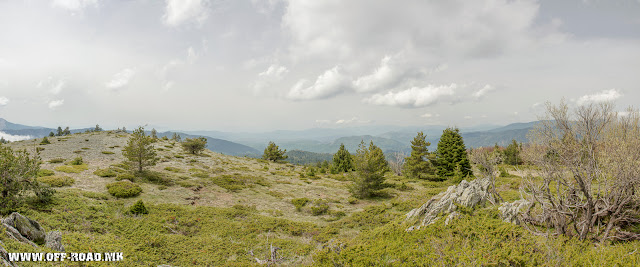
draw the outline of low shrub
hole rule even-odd
[[[147,214],[149,213],[142,200],[138,200],[135,204],[130,207],[129,212],[132,214],[138,215]]]
[[[107,184],[106,187],[109,193],[114,196],[120,198],[125,198],[138,196],[142,192],[142,188],[138,185],[132,182],[128,181],[119,181],[113,183]]]
[[[67,176],[44,176],[36,178],[38,182],[39,182],[47,184],[52,187],[58,187],[71,186],[75,181],[74,179]]]
[[[312,215],[317,216],[322,215],[328,212],[329,210],[329,206],[326,200],[320,199],[313,201],[313,206],[311,207],[311,211]]]
[[[82,165],[83,163],[83,158],[81,157],[77,157],[75,158],[67,164],[72,165]]]
[[[108,155],[112,154],[116,154],[114,152],[110,151],[103,151],[100,153]]]
[[[292,199],[291,202],[296,208],[297,211],[301,211],[302,207],[304,207],[310,200],[307,198],[295,198],[297,199]]]
[[[40,169],[37,174],[37,177],[50,176],[54,175],[55,173],[54,171],[46,169]]]
[[[179,168],[175,167],[174,167],[168,166],[170,167],[165,167],[164,170],[165,170],[177,173],[183,172],[183,170]]]
[[[63,158],[56,158],[49,160],[49,163],[55,164],[60,163],[62,163],[66,160]]]
[[[133,181],[135,180],[135,176],[133,174],[127,173],[120,173],[122,174],[118,174],[115,179],[117,181],[126,180]]]
[[[98,169],[92,173],[94,174],[101,177],[116,177],[117,175],[117,173],[113,170],[109,168],[107,169]]]

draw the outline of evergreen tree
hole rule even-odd
[[[347,149],[345,148],[344,144],[341,144],[339,150],[334,154],[333,159],[333,166],[336,171],[341,172],[348,172],[353,170],[354,168],[353,159],[351,155]]]
[[[412,147],[411,155],[405,159],[405,162],[403,167],[404,173],[407,177],[419,178],[423,178],[427,174],[433,174],[434,170],[432,165],[429,161],[429,153],[427,147],[431,144],[426,141],[426,135],[422,132],[418,132],[416,137],[411,142],[411,149]]]
[[[97,123],[94,129],[94,132],[98,132],[103,131],[103,130]]]
[[[448,128],[444,130],[439,142],[436,152],[437,170],[437,175],[441,177],[456,177],[458,180],[472,174],[470,163],[468,159],[466,149],[458,128]]]
[[[138,215],[147,214],[149,213],[142,200],[138,200],[135,204],[130,207],[130,213]]]
[[[504,151],[504,163],[512,165],[517,165],[522,164],[522,160],[520,156],[520,152],[522,148],[521,144],[517,144],[519,143],[514,139],[513,139],[511,144],[508,145]]]
[[[387,162],[381,149],[373,144],[372,140],[367,148],[363,140],[361,141],[355,157],[355,168],[358,174],[353,177],[353,183],[350,189],[353,195],[359,198],[365,198],[374,195],[378,190],[382,188],[384,181],[384,174],[390,170]]]
[[[62,133],[62,135],[70,135],[71,133],[69,128],[68,125]]]
[[[52,132],[50,132],[48,136],[50,137],[54,137],[56,135]]]
[[[157,134],[157,132],[155,128],[154,127],[151,131],[151,138],[155,140],[156,139],[158,139]]]
[[[174,132],[171,139],[174,141],[179,142],[181,142],[181,136],[178,134]]]
[[[268,146],[265,149],[262,158],[266,160],[270,160],[275,162],[281,160],[287,159],[289,157],[288,156],[284,154],[286,153],[286,149],[284,150],[280,150],[278,146],[273,142],[269,142]]]
[[[9,142],[3,137],[0,137],[0,144],[5,144]]]
[[[58,125],[56,136],[61,136],[63,135],[63,131],[61,127],[59,126]]]
[[[156,153],[152,144],[151,138],[145,135],[143,127],[139,127],[135,130],[134,130],[132,135],[128,141],[127,146],[123,150],[123,155],[127,158],[129,162],[138,172],[142,172],[144,167],[151,166],[155,165],[157,161]]]
[[[40,144],[47,145],[45,144],[50,144],[50,142],[47,137],[44,137]]]
[[[188,138],[183,142],[181,144],[184,150],[185,150],[192,154],[196,154],[201,152],[201,151],[205,149],[207,143],[207,139],[204,137],[201,137],[197,138]]]

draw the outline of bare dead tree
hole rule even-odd
[[[395,152],[391,154],[391,159],[390,157],[389,164],[390,168],[394,173],[395,174],[399,176],[402,175],[402,170],[405,160],[406,156],[407,157],[406,153],[402,152]]]
[[[558,107],[547,103],[547,115],[530,134],[530,144],[524,152],[524,157],[539,167],[538,173],[539,177],[525,176],[521,192],[534,204],[524,215],[524,221],[537,226],[545,226],[559,234],[577,237],[582,240],[589,238],[603,241],[615,239],[620,240],[640,239],[640,235],[624,231],[625,226],[640,222],[639,218],[640,200],[635,192],[640,184],[640,127],[638,110],[628,109],[626,117],[615,113],[613,103],[591,104],[577,107],[572,113],[564,101]]]
[[[503,199],[497,191],[495,184],[496,178],[497,166],[502,160],[500,153],[492,153],[485,149],[473,149],[470,154],[470,160],[478,167],[480,176],[486,178],[490,180],[490,186],[489,190],[493,197],[492,204],[496,204],[503,201]]]

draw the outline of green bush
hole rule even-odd
[[[42,141],[41,140],[40,144],[43,145],[51,144],[47,137],[44,137]]]
[[[120,198],[125,198],[138,196],[142,192],[142,188],[138,185],[132,182],[126,181],[119,181],[113,183],[107,184],[106,187],[109,193],[114,196]]]
[[[98,169],[92,173],[94,174],[101,177],[116,177],[117,175],[117,173],[113,170],[109,168],[107,169]]]
[[[74,158],[71,162],[70,160],[69,165],[82,165],[83,163],[83,158],[81,157],[78,157]]]
[[[36,181],[47,184],[52,187],[58,187],[71,186],[75,181],[74,179],[67,176],[45,176],[41,177],[38,177]]]
[[[179,168],[175,167],[172,167],[168,166],[170,167],[165,167],[164,170],[165,170],[177,173],[183,172],[183,170]]]
[[[116,154],[114,152],[110,151],[103,151],[100,153],[108,155],[112,154]]]
[[[81,164],[83,165],[65,165],[56,167],[55,170],[58,171],[68,173],[79,173],[83,171],[88,169],[88,166],[85,164]]]
[[[55,164],[58,163],[62,163],[67,159],[61,158],[56,158],[49,160],[49,163]]]
[[[312,215],[316,216],[324,214],[328,212],[329,210],[329,206],[326,200],[320,199],[313,201],[313,206],[311,207],[311,211]]]
[[[307,198],[295,198],[297,199],[292,199],[291,202],[296,208],[297,211],[301,211],[302,207],[304,207],[310,200]]]
[[[116,181],[126,180],[133,181],[135,180],[135,176],[133,174],[127,173],[123,173],[116,176]]]
[[[133,214],[139,215],[143,214],[147,214],[149,213],[142,200],[138,200],[135,204],[130,207],[129,212]]]
[[[46,169],[40,169],[37,174],[37,177],[50,176],[54,175],[55,173],[54,171]]]

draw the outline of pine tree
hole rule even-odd
[[[50,132],[48,136],[50,137],[54,137],[56,135],[52,132]]]
[[[62,135],[70,135],[71,133],[69,127],[67,126],[63,132],[62,130]]]
[[[39,143],[45,145],[47,144],[50,144],[50,142],[47,137],[44,137],[42,141]]]
[[[333,159],[333,166],[336,171],[341,172],[348,172],[354,170],[353,159],[351,155],[347,149],[345,148],[344,144],[341,144],[339,150],[334,154]]]
[[[372,140],[367,148],[363,140],[361,141],[355,157],[355,166],[357,173],[353,178],[353,183],[350,189],[353,195],[359,198],[365,198],[374,195],[378,190],[382,188],[385,179],[384,174],[390,170],[387,162],[381,149],[373,144]]]
[[[278,146],[273,142],[269,142],[268,146],[265,149],[262,158],[266,160],[270,160],[275,162],[281,160],[287,159],[289,157],[288,156],[284,154],[286,153],[286,149],[284,150],[280,150]]]
[[[184,150],[185,150],[192,154],[196,154],[201,152],[201,151],[205,149],[207,143],[207,139],[204,137],[201,137],[197,138],[188,138],[183,142],[181,144]]]
[[[130,213],[138,215],[147,214],[149,213],[142,200],[138,200],[135,204],[130,207]]]
[[[63,135],[63,131],[61,127],[59,126],[58,125],[56,136],[61,136]]]
[[[441,177],[456,177],[456,179],[461,179],[472,174],[470,163],[468,159],[466,149],[458,128],[448,128],[444,130],[439,142],[436,152],[437,170],[437,175]]]
[[[123,150],[123,155],[128,159],[130,164],[139,172],[142,172],[144,167],[150,166],[154,166],[157,162],[156,153],[152,144],[151,138],[145,135],[143,127],[140,127],[134,130],[132,135],[128,141],[127,146]]]
[[[518,165],[522,163],[522,160],[520,156],[521,146],[515,139],[513,139],[511,144],[508,145],[504,151],[504,163],[507,164],[514,165]]]
[[[48,195],[49,197],[54,193],[49,189],[44,187],[35,180],[41,164],[38,155],[31,157],[26,150],[19,150],[14,152],[9,146],[0,145],[0,214],[5,214],[9,213],[22,205],[26,199],[27,191],[33,191],[37,198]]]
[[[171,139],[174,141],[179,142],[181,142],[181,136],[174,132]]]
[[[157,132],[155,128],[154,127],[151,131],[151,138],[155,140],[156,139],[158,139],[157,134]]]
[[[432,164],[428,161],[429,153],[427,147],[431,144],[426,141],[426,135],[422,132],[418,132],[416,137],[411,142],[411,149],[412,147],[411,155],[405,159],[405,162],[403,167],[405,176],[409,177],[418,178],[424,178],[428,174],[433,174],[434,170]]]

